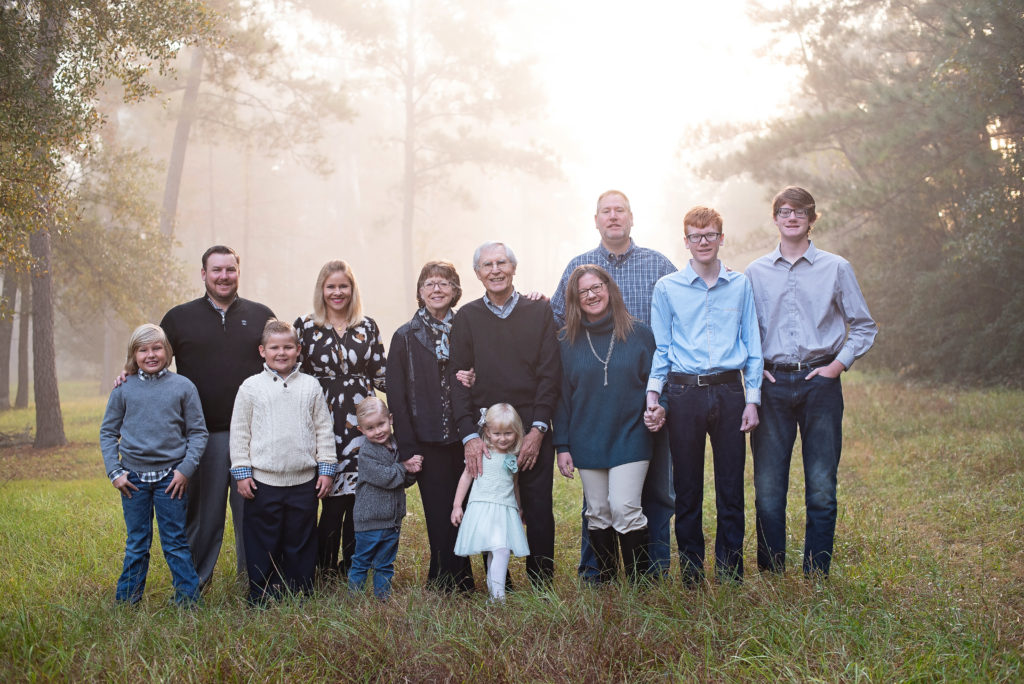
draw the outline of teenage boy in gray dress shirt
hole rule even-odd
[[[828,576],[832,557],[837,510],[836,487],[842,440],[843,397],[839,376],[872,347],[877,330],[849,262],[839,256],[817,249],[808,237],[817,217],[814,198],[803,188],[787,186],[773,200],[773,219],[780,232],[780,244],[773,252],[754,261],[745,272],[753,287],[761,335],[764,366],[759,427],[752,434],[758,567],[763,571],[782,572],[785,568],[785,514],[791,456],[798,428],[801,434],[807,509],[803,569],[806,575]]]

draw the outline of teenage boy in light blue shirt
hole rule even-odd
[[[685,238],[692,257],[685,269],[658,280],[652,298],[652,326],[657,344],[648,385],[648,411],[656,409],[662,391],[667,395],[670,448],[672,454],[676,507],[675,527],[683,581],[692,586],[704,579],[704,538],[702,528],[703,474],[706,436],[710,436],[713,454],[717,517],[715,552],[716,574],[721,581],[741,581],[743,572],[742,547],[744,532],[743,476],[745,461],[745,434],[757,427],[763,366],[759,331],[751,285],[743,274],[725,269],[717,255],[724,241],[722,216],[712,208],[694,207],[684,217]]]

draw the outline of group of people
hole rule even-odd
[[[584,493],[579,574],[588,583],[615,581],[621,564],[632,581],[663,576],[669,570],[672,515],[683,579],[692,586],[704,581],[703,474],[706,437],[711,438],[717,510],[715,572],[720,581],[740,581],[743,573],[745,433],[750,433],[754,470],[758,568],[772,573],[785,570],[785,517],[790,461],[797,431],[801,434],[806,487],[805,573],[828,575],[833,548],[843,405],[839,374],[869,350],[877,331],[848,261],[814,247],[809,235],[818,216],[812,195],[802,188],[786,187],[772,201],[780,245],[742,273],[725,268],[718,255],[725,238],[720,213],[697,206],[683,217],[684,239],[692,257],[681,272],[663,254],[634,244],[632,211],[625,193],[613,190],[599,196],[595,220],[601,244],[569,262],[551,298],[515,290],[516,256],[504,242],[486,242],[475,251],[472,266],[486,293],[455,311],[463,289],[451,263],[431,260],[422,268],[416,286],[417,312],[393,334],[387,357],[376,321],[364,315],[356,276],[343,260],[325,263],[314,287],[313,312],[290,325],[275,319],[268,307],[237,297],[240,257],[226,246],[211,247],[203,256],[204,296],[169,310],[159,326],[143,325],[132,336],[123,382],[112,392],[100,436],[107,474],[121,495],[129,538],[116,599],[137,602],[145,584],[154,509],[179,602],[195,601],[211,577],[223,537],[226,502],[230,495],[239,571],[248,574],[251,602],[312,587],[315,574],[343,576],[359,591],[372,571],[375,595],[388,596],[408,486],[418,482],[430,548],[428,585],[444,592],[474,590],[470,556],[484,552],[489,594],[503,598],[509,555],[524,556],[531,583],[546,587],[554,576],[553,470],[569,478],[579,471]],[[173,354],[178,374],[167,371]]]

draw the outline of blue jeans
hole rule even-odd
[[[746,450],[745,435],[740,429],[745,402],[744,386],[740,382],[707,386],[666,384],[665,391],[668,403],[668,427],[672,452],[676,511],[675,529],[683,579],[692,582],[704,579],[705,542],[702,523],[704,483],[705,443],[709,436],[712,445],[716,506],[715,564],[717,576],[723,580],[739,580],[743,574],[742,549],[745,529],[744,510],[744,473]]]
[[[358,592],[363,591],[369,570],[373,570],[374,595],[381,600],[388,598],[391,592],[391,581],[394,574],[394,562],[397,555],[400,535],[400,527],[367,531],[356,531],[355,536],[355,550],[348,576],[350,590]]]
[[[842,443],[842,420],[844,405],[840,380],[817,376],[805,381],[808,371],[791,373],[779,372],[774,374],[776,382],[763,382],[759,425],[752,434],[755,495],[758,567],[763,570],[779,572],[785,570],[786,536],[786,510],[791,458],[798,428],[801,436],[805,480],[806,526],[803,565],[803,572],[828,574],[832,557],[837,510],[837,475]]]
[[[670,568],[671,552],[671,521],[675,508],[675,495],[673,489],[673,465],[669,446],[668,431],[664,429],[654,434],[654,450],[642,492],[641,505],[647,520],[649,535],[648,551],[651,561],[651,575],[655,577],[667,574]],[[582,515],[581,538],[581,556],[578,572],[583,579],[590,581],[598,581],[597,561],[590,543],[586,515],[587,502],[584,497]]]
[[[147,577],[153,532],[152,523],[155,510],[162,549],[171,573],[175,592],[175,601],[180,604],[193,602],[199,599],[199,579],[194,567],[185,530],[187,494],[181,499],[175,499],[165,492],[173,477],[173,471],[157,483],[143,483],[135,472],[129,472],[129,482],[139,489],[131,493],[131,498],[122,495],[121,499],[127,534],[123,571],[117,583],[116,600],[131,603],[141,601]]]

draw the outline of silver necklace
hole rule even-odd
[[[613,332],[606,357],[602,360],[596,351],[593,345],[589,331],[590,330],[585,330],[588,343],[593,354],[602,365],[603,363],[604,375],[604,386],[608,386],[608,367],[614,346],[615,337]]]

